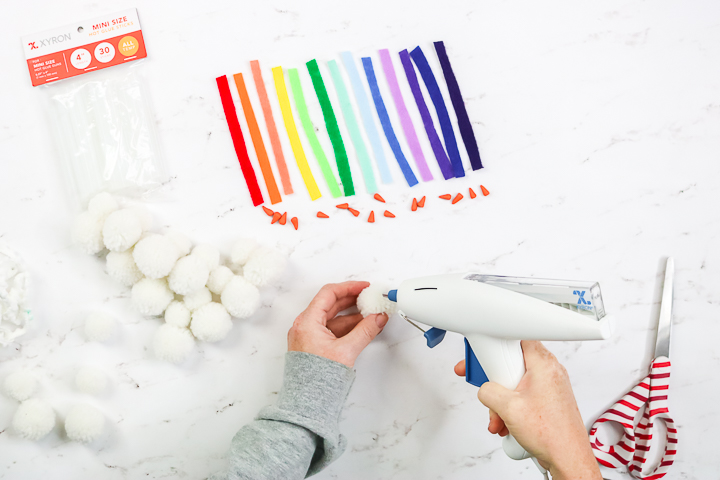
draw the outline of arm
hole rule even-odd
[[[355,305],[359,293],[369,285],[365,282],[346,282],[323,287],[304,312],[298,316],[289,332],[283,386],[276,405],[264,408],[255,420],[241,429],[232,440],[228,471],[212,476],[212,480],[267,480],[280,478],[288,480],[301,479],[319,472],[342,454],[346,443],[338,428],[339,416],[355,375],[352,368],[358,355],[382,329],[388,320],[387,315],[373,315],[363,318],[361,314],[336,316],[339,312]]]

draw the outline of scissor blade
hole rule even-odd
[[[671,333],[673,297],[674,261],[672,257],[667,259],[660,313],[659,317],[655,353],[655,357],[664,356],[669,358],[670,337]]]

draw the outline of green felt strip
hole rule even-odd
[[[309,115],[297,69],[293,68],[287,71],[296,108],[304,130],[309,141],[314,154],[317,160],[332,196],[336,198],[342,195],[335,177],[324,152],[316,135],[314,127]]]
[[[315,92],[321,106],[322,111],[326,127],[334,152],[339,174],[340,180],[342,184],[345,196],[351,196],[355,193],[348,159],[344,144],[330,100],[316,60],[314,59],[306,63],[309,73],[311,77]]]

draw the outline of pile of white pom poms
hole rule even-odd
[[[225,266],[218,249],[210,245],[195,246],[182,234],[175,232],[163,234],[151,233],[152,217],[146,210],[137,207],[121,208],[117,200],[107,193],[100,193],[90,201],[87,211],[79,215],[73,229],[73,240],[86,252],[93,255],[108,251],[106,258],[107,274],[127,286],[132,286],[131,300],[134,308],[145,316],[164,316],[165,322],[156,332],[154,340],[154,351],[157,358],[181,364],[194,349],[195,340],[214,342],[224,339],[233,326],[231,317],[246,318],[254,314],[260,306],[260,294],[258,287],[269,285],[278,279],[285,267],[286,259],[279,251],[259,246],[253,239],[242,239],[235,243]]]

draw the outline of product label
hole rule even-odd
[[[37,86],[143,58],[147,55],[136,8],[119,12],[75,23],[58,28],[23,37],[22,41],[33,86]]]

